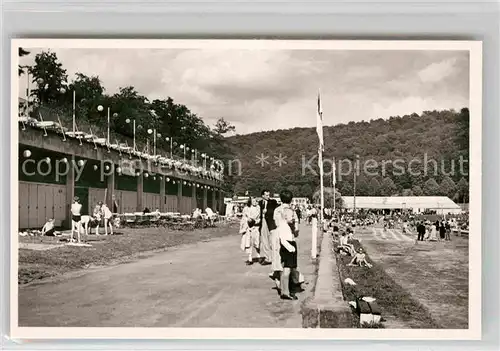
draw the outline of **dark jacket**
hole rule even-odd
[[[425,226],[423,224],[419,224],[417,227],[417,232],[420,234],[425,234],[426,230]]]
[[[263,215],[264,205],[264,200],[260,200],[259,202],[260,212],[260,216],[264,221],[265,219],[269,230],[273,230],[277,228],[277,226],[274,220],[274,212],[278,205],[277,201],[273,199],[269,199],[267,205],[267,211],[265,215]],[[259,228],[260,229],[262,225],[262,220]]]

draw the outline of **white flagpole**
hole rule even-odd
[[[107,110],[107,143],[110,144],[110,107],[108,107]]]
[[[135,153],[136,150],[136,122],[134,118],[133,123],[133,149]]]
[[[76,131],[76,92],[77,91],[73,90],[73,135],[75,135]]]
[[[28,66],[26,66],[27,84],[27,88],[26,92],[27,94],[26,105],[26,116],[29,117],[30,115],[30,74]]]
[[[321,147],[319,150],[319,158],[320,178],[320,192],[321,190],[320,197],[320,204],[321,208],[320,221],[321,225],[323,223],[324,209],[324,185],[323,178],[324,174],[323,169],[323,153]]]
[[[156,156],[156,129],[154,129],[154,133],[153,137],[154,141],[154,156]]]
[[[335,214],[336,208],[336,189],[335,191],[336,185],[336,173],[335,175],[336,170],[335,163],[335,159],[333,159],[332,168],[332,176],[333,194],[333,211]]]
[[[323,134],[322,111],[320,93],[318,90],[317,111],[317,130],[319,141],[319,146],[318,150],[320,175],[320,203],[319,224],[322,229],[323,226],[324,197],[323,170]],[[313,218],[312,225],[312,243],[311,253],[312,259],[317,259],[317,234],[318,228],[317,223]]]

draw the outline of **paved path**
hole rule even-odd
[[[245,255],[239,250],[240,236],[236,234],[231,236],[172,249],[167,252],[127,264],[90,271],[83,275],[53,283],[40,284],[19,288],[19,325],[27,327],[65,326],[70,327],[279,327],[301,327],[300,304],[306,293],[301,294],[298,301],[282,301],[273,288],[273,283],[268,277],[271,267],[258,265],[248,266],[244,265]],[[302,224],[299,242],[299,266],[309,283],[315,270],[310,259],[310,227]],[[312,287],[312,282],[306,288]]]

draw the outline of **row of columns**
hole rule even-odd
[[[75,194],[75,173],[73,167],[71,167],[66,178],[66,201],[68,210],[67,211],[67,218],[71,219],[71,207]],[[113,172],[107,177],[106,200],[107,205],[111,210],[113,207],[113,197],[115,189],[115,173]],[[143,204],[143,200],[144,176],[137,176],[137,211],[141,211],[144,209]],[[160,212],[165,212],[165,207],[166,185],[164,179],[160,183],[160,198],[162,199],[160,202]],[[196,185],[192,185],[192,205],[193,209],[197,207]],[[177,202],[179,207],[180,205],[183,194],[182,189],[182,183],[178,181]],[[208,190],[203,187],[203,209],[207,208],[208,204]],[[222,211],[223,197],[223,192],[219,189],[219,199],[218,208],[214,210]],[[212,206],[214,206],[216,199],[216,192],[212,190]]]

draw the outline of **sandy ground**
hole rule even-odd
[[[312,285],[314,267],[310,259],[310,227],[302,224],[299,242],[299,266],[309,284],[305,285],[306,291],[299,295],[298,301],[282,301],[273,288],[273,283],[268,277],[270,267],[257,264],[248,267],[244,263],[246,255],[239,250],[240,238],[239,234],[169,249],[165,252],[126,264],[92,270],[82,275],[53,282],[40,283],[19,288],[19,325],[27,327],[222,327],[301,327],[300,305]]]

